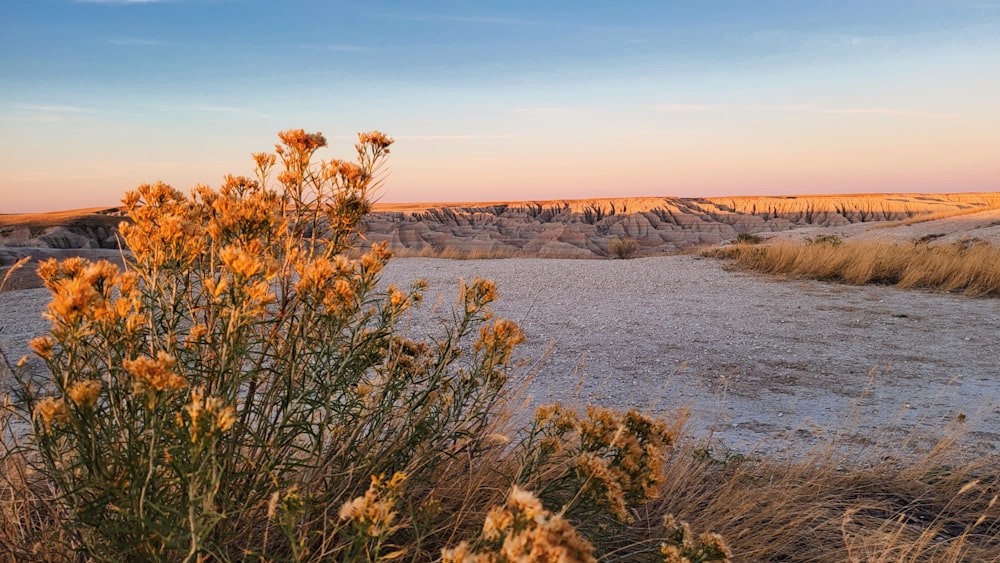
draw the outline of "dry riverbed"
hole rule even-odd
[[[895,455],[921,454],[952,429],[960,428],[959,447],[977,456],[994,455],[1000,438],[1000,371],[997,367],[1000,301],[871,286],[855,287],[809,281],[783,280],[726,271],[722,262],[693,256],[668,256],[624,261],[535,259],[478,260],[396,259],[390,262],[383,280],[401,285],[422,277],[429,282],[425,304],[413,313],[409,329],[418,334],[436,326],[432,317],[450,315],[460,278],[482,277],[495,280],[501,293],[494,312],[519,323],[528,336],[517,355],[525,362],[515,381],[527,382],[533,405],[554,401],[648,410],[665,415],[690,406],[692,436],[740,451],[800,452],[809,447],[835,443],[861,448],[884,448]],[[27,352],[27,341],[46,328],[39,316],[49,299],[44,289],[0,293],[0,347],[12,362]]]

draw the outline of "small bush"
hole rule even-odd
[[[629,527],[635,510],[658,495],[666,449],[674,441],[662,423],[638,414],[591,409],[585,417],[557,406],[540,410],[535,423],[505,438],[496,425],[508,417],[505,389],[514,347],[524,338],[518,326],[489,312],[497,287],[483,279],[463,283],[452,320],[426,341],[407,338],[399,328],[407,310],[420,302],[423,281],[405,289],[378,284],[390,252],[380,243],[361,255],[351,254],[392,139],[376,132],[359,135],[356,161],[312,162],[316,151],[327,144],[323,135],[284,131],[275,154],[256,153],[257,177],[228,177],[219,192],[201,186],[186,195],[162,183],[141,186],[124,197],[128,220],[119,229],[131,253],[123,270],[114,264],[74,258],[41,263],[37,272],[53,296],[45,314],[52,327],[30,345],[49,369],[41,382],[17,373],[16,401],[0,411],[2,485],[0,544],[23,558],[174,561],[217,560],[432,560],[481,529],[475,553],[558,554],[585,560],[601,547],[590,542]],[[268,188],[272,169],[280,162],[277,190]],[[482,514],[492,515],[493,533],[482,529]],[[18,425],[30,434],[22,441]]]
[[[497,294],[493,283],[478,279],[463,285],[454,319],[433,341],[413,341],[396,328],[406,309],[420,302],[422,286],[379,288],[379,275],[390,255],[382,243],[355,260],[343,257],[358,239],[358,229],[392,140],[377,132],[360,135],[356,161],[311,162],[325,138],[300,131],[284,131],[275,154],[256,154],[257,178],[229,177],[218,192],[199,186],[188,196],[164,184],[144,185],[126,195],[124,203],[130,221],[121,223],[121,234],[131,253],[124,271],[105,261],[93,263],[77,258],[42,263],[38,273],[54,296],[45,316],[52,322],[49,334],[33,340],[32,349],[47,363],[52,378],[41,385],[22,380],[18,406],[34,432],[29,456],[57,492],[74,544],[90,558],[187,560],[206,556],[311,559],[385,553],[398,530],[389,513],[362,516],[362,534],[352,511],[331,517],[328,512],[371,494],[397,494],[403,482],[427,483],[441,464],[481,437],[499,407],[512,348],[523,338],[516,324],[491,317],[487,307]],[[270,171],[280,161],[277,191],[267,188]],[[421,510],[420,496],[408,510]],[[383,485],[383,475],[400,475]]]
[[[616,238],[611,240],[608,247],[610,253],[617,258],[622,259],[627,259],[636,256],[639,250],[639,245],[638,241],[632,238]]]
[[[838,246],[843,243],[842,238],[834,234],[821,234],[814,237],[806,237],[805,241],[807,245],[821,245]]]
[[[739,244],[747,244],[754,245],[762,243],[764,239],[757,235],[750,233],[739,233],[735,239],[734,238],[734,243]]]

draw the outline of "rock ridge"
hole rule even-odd
[[[601,258],[610,256],[609,245],[618,238],[636,239],[642,255],[666,254],[731,240],[740,234],[776,233],[805,227],[830,228],[856,224],[903,220],[921,216],[944,215],[1000,208],[1000,192],[946,194],[880,194],[712,197],[708,198],[646,197],[475,203],[377,204],[363,222],[367,242],[384,242],[401,255],[514,256],[569,258]],[[122,208],[95,208],[83,210],[29,215],[0,215],[0,267],[8,266],[22,256],[45,257],[83,251],[109,255],[119,252],[118,224],[122,219]]]

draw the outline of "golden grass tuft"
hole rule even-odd
[[[1000,296],[1000,249],[978,241],[963,241],[952,245],[938,246],[917,243],[901,244],[878,242],[845,242],[841,244],[780,244],[757,246],[739,245],[708,251],[707,255],[732,259],[736,268],[760,272],[860,285],[865,284],[887,284],[906,289],[915,288],[960,293],[971,296],[993,297]]]

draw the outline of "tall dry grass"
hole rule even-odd
[[[734,267],[765,273],[795,276],[854,284],[888,284],[903,288],[918,288],[960,293],[972,296],[1000,296],[1000,249],[980,242],[966,241],[951,245],[903,244],[876,242],[848,242],[841,244],[780,244],[751,246],[739,245],[709,251],[710,255],[732,259]]]

